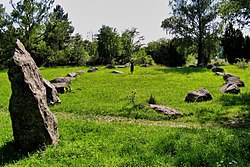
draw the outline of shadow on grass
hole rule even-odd
[[[157,71],[161,71],[167,73],[174,73],[187,74],[185,75],[192,73],[199,73],[207,71],[207,70],[206,68],[198,67],[184,67],[180,68],[170,68],[160,69],[156,69]]]
[[[0,166],[4,166],[9,164],[13,164],[29,156],[38,150],[38,149],[31,152],[26,151],[22,151],[19,147],[20,146],[16,145],[14,141],[9,142],[5,143],[5,145],[0,148]]]
[[[239,95],[235,95],[225,94],[222,96],[221,95],[220,101],[223,106],[231,107],[234,106],[240,106],[240,107],[242,111],[236,118],[236,119],[231,122],[227,125],[228,127],[237,128],[250,128],[250,93],[243,93]]]

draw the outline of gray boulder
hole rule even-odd
[[[185,97],[185,101],[188,102],[199,102],[212,100],[212,96],[211,95],[208,91],[203,88],[201,89],[200,90],[188,93],[189,94]]]
[[[153,104],[150,104],[149,107],[154,110],[158,112],[163,113],[165,115],[169,115],[180,116],[181,114],[181,112],[175,109],[170,108],[165,106]]]
[[[237,77],[235,76],[231,74],[227,73],[223,75],[223,79],[226,81],[228,78],[233,77]],[[241,79],[238,77],[236,78],[238,78]]]
[[[97,67],[90,67],[88,71],[89,72],[95,72],[100,69]]]
[[[223,70],[225,69],[221,68],[215,66],[212,68],[212,72],[217,73],[215,72],[219,72],[223,73],[225,71]]]
[[[242,80],[237,77],[230,77],[226,79],[226,83],[229,84],[235,84],[239,87],[244,87],[245,85],[245,84]]]
[[[55,86],[45,79],[43,77],[43,82],[46,89],[47,102],[50,106],[51,105],[58,103],[62,103],[61,102],[57,94],[57,90],[56,90]]]
[[[221,88],[221,91],[224,93],[235,94],[239,94],[240,92],[240,88],[234,83],[229,83],[227,84]]]
[[[82,75],[86,73],[82,70],[78,70],[76,73],[78,74],[76,75]]]
[[[63,94],[70,91],[71,90],[69,85],[66,83],[62,83],[64,82],[60,83],[53,83],[53,85],[56,89],[59,94]]]
[[[111,69],[115,69],[115,66],[112,64],[108,64],[107,63],[106,68]]]
[[[73,77],[59,77],[57,78],[56,78],[50,81],[52,83],[68,83],[66,84],[72,83],[70,82],[76,79]]]
[[[77,77],[78,74],[76,72],[72,72],[68,74],[67,73],[66,77],[70,77],[74,78]]]
[[[56,118],[50,111],[47,104],[46,89],[43,83],[43,79],[36,64],[21,42],[17,39],[14,55],[12,58],[8,73],[9,79],[11,83],[12,94],[9,103],[9,110],[12,122],[12,126],[13,130],[14,140],[17,146],[19,146],[21,150],[26,151],[33,151],[45,145],[53,144],[57,143],[59,138],[58,127],[58,123]]]

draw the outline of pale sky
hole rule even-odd
[[[88,33],[90,32],[96,34],[103,24],[105,25],[113,27],[117,29],[119,33],[125,30],[133,27],[137,28],[141,35],[145,36],[145,43],[156,40],[160,38],[167,37],[163,29],[160,27],[163,20],[168,17],[171,10],[168,4],[168,0],[55,0],[55,5],[59,4],[63,7],[65,12],[68,13],[70,21],[72,21],[72,24],[75,28],[75,33],[80,33],[84,39],[88,38]],[[0,2],[8,9],[9,4],[9,0],[0,0]]]

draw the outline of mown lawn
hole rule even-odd
[[[148,68],[136,67],[134,74],[130,74],[128,69],[118,69],[126,73],[120,75],[112,74],[110,70],[100,66],[100,70],[94,73],[87,73],[79,77],[71,83],[71,92],[60,95],[61,104],[50,107],[51,111],[57,116],[59,123],[60,143],[56,146],[50,146],[44,151],[38,151],[24,156],[14,147],[12,133],[11,122],[8,112],[8,103],[11,93],[10,84],[5,70],[0,71],[0,122],[1,126],[0,133],[0,165],[5,166],[250,166],[250,132],[249,128],[250,108],[250,94],[248,77],[250,73],[249,69],[244,70],[233,66],[223,66],[226,72],[239,76],[246,84],[239,95],[223,95],[220,90],[224,83],[222,77],[214,75],[211,71],[204,68],[169,68],[156,66]],[[147,102],[152,94],[158,103],[177,109],[183,113],[181,118],[170,118],[147,108]],[[205,88],[212,94],[213,100],[208,102],[196,103],[185,103],[184,99],[188,92],[200,89]],[[86,71],[87,67],[59,67],[57,68],[42,68],[41,73],[46,79],[51,80],[55,78],[80,69]],[[233,123],[236,128],[228,126]]]

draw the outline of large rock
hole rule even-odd
[[[212,100],[212,96],[211,95],[208,91],[203,88],[201,89],[200,90],[188,93],[188,94],[185,99],[186,102],[199,102]]]
[[[227,84],[221,88],[221,91],[225,93],[234,94],[239,94],[240,92],[240,88],[234,83],[229,83]]]
[[[244,87],[245,85],[245,83],[240,79],[238,78],[240,77],[230,77],[226,79],[226,83],[229,84],[235,84],[239,87]]]
[[[43,78],[43,82],[46,89],[47,101],[49,105],[52,105],[56,103],[60,103],[61,102],[57,94],[57,91],[54,85],[52,84],[47,80]]]
[[[237,77],[232,74],[227,73],[223,75],[223,79],[226,81],[228,78],[233,77]],[[239,77],[236,78],[241,79]]]
[[[37,149],[45,145],[50,144],[57,144],[59,136],[58,131],[58,123],[56,118],[50,111],[47,104],[46,93],[46,89],[43,83],[43,79],[40,73],[36,64],[21,42],[17,40],[14,54],[8,73],[11,84],[12,93],[9,104],[9,109],[12,122],[13,132],[15,143],[24,151],[32,151]]]

